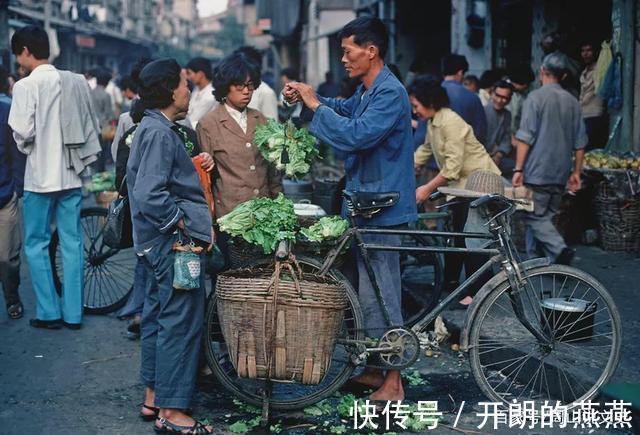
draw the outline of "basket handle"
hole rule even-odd
[[[272,364],[275,351],[275,342],[278,299],[278,292],[280,280],[280,276],[283,268],[288,269],[292,278],[295,288],[301,298],[302,294],[299,280],[302,276],[302,271],[298,263],[293,256],[291,258],[297,270],[295,270],[290,261],[276,261],[275,265],[275,269],[269,284],[269,288],[273,288],[273,306],[271,320],[271,336],[269,342],[269,351],[267,355],[267,379],[271,379]],[[296,272],[298,272],[298,277]]]

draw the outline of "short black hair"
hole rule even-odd
[[[137,85],[129,75],[126,75],[121,78],[119,82],[119,86],[122,91],[127,91],[125,90],[129,89],[135,93],[137,93]]]
[[[522,85],[531,83],[535,78],[532,70],[530,66],[526,64],[519,64],[509,69],[507,74],[512,83],[514,83]]]
[[[33,56],[39,60],[43,60],[48,59],[50,55],[49,40],[48,36],[45,30],[41,26],[30,25],[17,30],[12,37],[11,42],[11,47],[13,54],[17,56],[22,53],[23,49],[26,47]]]
[[[338,37],[340,40],[354,36],[354,42],[358,45],[362,47],[368,44],[372,44],[378,48],[380,58],[384,60],[388,47],[389,40],[387,30],[384,24],[379,18],[370,16],[361,16],[346,24],[339,33]]]
[[[181,79],[181,69],[178,63],[173,59],[160,59],[148,63],[142,70],[140,74],[140,86],[139,93],[144,105],[144,109],[162,109],[171,105],[173,101],[173,92],[179,86]],[[161,70],[161,73],[155,72],[154,68]]]
[[[248,77],[256,89],[261,84],[261,75],[259,67],[246,56],[240,53],[234,52],[221,60],[216,66],[213,71],[212,83],[214,88],[214,95],[217,101],[222,102],[228,96],[230,85],[239,85],[244,84]]]
[[[96,72],[95,76],[97,84],[106,87],[111,79],[111,75],[110,73],[107,69],[103,68],[99,68]]]
[[[514,89],[513,85],[509,82],[501,79],[494,83],[492,86],[493,89],[497,88],[508,89],[512,91],[513,93]]]
[[[434,109],[436,111],[449,106],[449,99],[446,90],[441,86],[441,82],[432,75],[422,75],[417,77],[409,86],[407,90],[408,94],[414,96],[423,106]]]
[[[262,66],[262,55],[260,51],[255,48],[251,46],[242,46],[234,51],[234,52],[243,54],[250,60],[256,64],[261,68]]]
[[[504,74],[503,70],[494,69],[490,69],[483,72],[480,78],[479,83],[480,88],[485,89],[492,87],[495,83],[502,79]]]
[[[297,72],[294,68],[290,67],[288,67],[281,70],[281,76],[285,76],[295,81],[299,81],[299,77]]]
[[[474,83],[478,88],[480,82],[477,76],[476,76],[472,74],[468,74],[464,76],[463,81],[463,82],[467,82]]]
[[[0,93],[8,94],[9,90],[9,73],[7,69],[3,66],[0,66]]]
[[[443,57],[441,61],[441,71],[444,76],[453,75],[462,70],[464,74],[468,71],[469,65],[465,56],[457,54],[448,54]]]
[[[207,79],[208,80],[212,80],[212,68],[211,63],[208,59],[201,57],[197,57],[192,59],[187,63],[186,68],[191,70],[194,72],[198,72],[202,71]]]

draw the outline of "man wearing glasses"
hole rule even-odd
[[[504,80],[500,80],[492,86],[490,101],[484,107],[487,123],[487,140],[485,146],[487,150],[502,173],[506,176],[510,176],[514,167],[514,161],[512,157],[511,132],[511,112],[505,108],[510,102],[513,92],[513,86],[508,82]]]

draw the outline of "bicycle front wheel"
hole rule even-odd
[[[205,315],[204,342],[204,352],[207,363],[217,378],[227,390],[244,401],[260,407],[267,388],[265,380],[240,378],[231,362],[220,324],[216,303],[215,291],[209,298]],[[272,382],[271,387],[270,405],[273,409],[284,410],[300,409],[313,404],[331,395],[349,378],[355,367],[350,359],[351,351],[345,345],[337,343],[335,348],[329,369],[321,383],[317,385],[306,385],[295,383]],[[338,271],[332,270],[328,274],[345,285],[348,306],[344,313],[343,326],[340,338],[359,340],[363,339],[363,318],[357,295],[345,277]],[[297,255],[297,260],[304,272],[317,273],[321,267],[321,262],[313,258]],[[258,266],[266,262],[259,261],[253,264]]]
[[[478,385],[490,400],[508,403],[512,401],[559,402],[567,406],[592,399],[600,387],[610,379],[617,365],[621,340],[620,316],[611,296],[602,284],[586,273],[568,266],[552,265],[525,271],[525,285],[521,294],[521,309],[516,309],[516,298],[507,280],[495,287],[480,304],[476,310],[470,327],[469,348],[471,369]],[[521,320],[524,316],[544,336],[544,340],[535,337]]]

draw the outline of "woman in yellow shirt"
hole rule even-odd
[[[449,102],[446,90],[441,86],[439,81],[426,77],[419,77],[410,86],[408,90],[414,113],[423,119],[428,120],[425,142],[415,151],[414,159],[416,168],[423,166],[433,156],[440,171],[432,180],[416,189],[416,202],[422,203],[441,186],[464,188],[468,176],[474,171],[485,170],[500,175],[500,171],[493,161],[483,145],[474,136],[472,128],[455,112],[448,107]],[[482,259],[471,255],[457,254],[448,254],[445,258],[445,282],[447,290],[454,289],[457,285],[463,261],[466,263],[466,275],[469,276],[483,263]],[[464,229],[468,213],[468,203],[451,205],[452,221],[452,230],[458,232]],[[454,246],[465,247],[465,238],[454,238]],[[467,306],[471,301],[470,294],[459,303]]]

